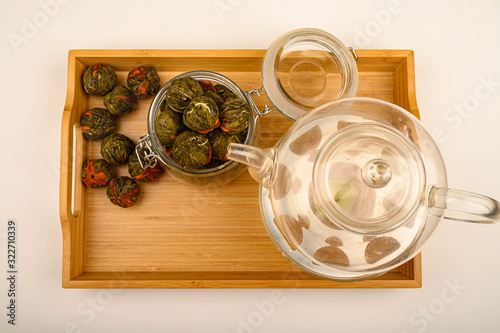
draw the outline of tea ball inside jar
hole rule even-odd
[[[186,126],[190,129],[199,133],[205,134],[213,130],[218,127],[220,123],[219,116],[219,111],[217,106],[215,102],[210,98],[204,96],[200,96],[192,99],[190,103],[185,110],[183,114],[183,121]]]
[[[220,108],[220,117],[221,121],[220,128],[225,132],[231,134],[237,134],[246,131],[249,125],[250,113],[249,107],[245,102],[238,98],[230,98],[224,102]]]
[[[184,77],[173,80],[168,87],[166,93],[166,98],[167,104],[172,110],[176,112],[183,113],[186,109],[190,103],[193,98],[198,97],[203,95],[203,89],[197,80],[190,77]]]
[[[210,98],[215,102],[218,108],[224,103],[224,101],[216,92],[209,90],[204,90],[203,96]]]
[[[190,130],[186,130],[177,137],[174,143],[172,154],[173,160],[186,169],[199,169],[210,162],[212,154],[212,148],[208,138],[204,135]]]
[[[229,144],[232,143],[242,143],[240,135],[236,134],[230,134],[226,133],[219,129],[217,129],[207,134],[212,146],[212,158],[218,160],[227,161],[226,157]]]
[[[215,90],[216,93],[225,101],[230,98],[237,98],[236,94],[230,89],[227,87],[221,84],[218,84],[214,86]]]
[[[168,147],[172,147],[175,140],[184,129],[184,127],[181,114],[170,110],[167,105],[164,110],[160,113],[158,115],[155,121],[155,131],[157,136],[159,140],[162,145]]]

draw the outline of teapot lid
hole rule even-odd
[[[332,220],[347,229],[362,234],[376,234],[386,232],[398,227],[416,212],[425,191],[425,172],[420,153],[414,143],[395,129],[385,124],[367,123],[350,124],[336,133],[326,141],[317,157],[313,172],[314,191],[322,211]]]
[[[274,41],[265,54],[262,65],[262,78],[263,86],[269,99],[276,108],[287,117],[296,120],[311,110],[332,100],[355,96],[358,88],[358,73],[353,49],[345,46],[339,39],[328,33],[318,29],[307,28],[294,30],[284,34]]]

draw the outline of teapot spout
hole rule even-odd
[[[271,184],[271,178],[274,161],[274,157],[275,153],[274,149],[266,149],[266,150],[253,146],[235,143],[231,143],[229,146],[226,158],[247,165],[249,173],[254,179],[265,187],[269,187]]]

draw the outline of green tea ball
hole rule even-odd
[[[101,144],[101,154],[104,160],[113,165],[119,165],[127,163],[130,156],[135,150],[135,144],[131,139],[124,135],[117,133],[112,133],[104,138]]]
[[[105,107],[107,108],[111,115],[118,117],[124,116],[128,114],[132,111],[136,104],[136,100],[130,90],[124,86],[120,85],[116,85],[111,92],[106,95],[103,102]]]
[[[207,136],[190,130],[186,130],[177,137],[174,143],[172,154],[172,157],[178,164],[187,169],[199,169],[211,161],[212,148]]]
[[[192,99],[190,103],[187,107],[183,114],[183,121],[186,126],[190,129],[194,131],[198,132],[202,134],[206,134],[219,126],[220,122],[219,117],[219,111],[217,106],[215,102],[210,98],[204,96],[200,96]]]
[[[82,176],[81,174],[82,181],[87,187],[91,188],[95,188],[107,186],[108,184],[114,176],[112,167],[109,163],[102,159],[92,159],[84,163],[82,167]]]
[[[88,139],[92,141],[101,140],[114,131],[116,125],[114,119],[108,110],[103,108],[93,108],[83,114],[80,120],[80,124],[83,135]]]
[[[218,108],[222,105],[224,101],[216,92],[209,90],[204,90],[203,96],[210,98],[215,102]]]
[[[217,129],[208,134],[208,136],[212,146],[212,158],[225,161],[226,160],[227,150],[230,143],[242,143],[241,139],[239,134],[229,134]]]
[[[143,99],[152,96],[158,92],[161,86],[160,79],[155,69],[149,66],[140,66],[130,71],[127,77],[127,84],[129,89],[132,93],[136,99]]]
[[[106,193],[110,201],[114,204],[124,208],[128,208],[134,205],[137,201],[139,197],[140,193],[140,188],[137,182],[133,179],[129,177],[120,177],[116,178],[113,178],[108,185]]]
[[[173,146],[175,140],[184,128],[182,120],[182,115],[167,108],[158,115],[155,121],[155,130],[156,134],[162,145],[169,147]]]
[[[112,90],[117,83],[117,78],[116,74],[113,69],[109,66],[104,64],[94,64],[85,71],[82,79],[84,88],[87,93],[93,95],[100,96],[104,96]]]
[[[220,126],[223,131],[232,134],[237,134],[246,131],[249,125],[250,114],[250,110],[248,106],[245,102],[240,99],[236,98],[230,98],[221,105],[220,112],[221,124]]]
[[[174,111],[181,113],[183,113],[193,98],[198,97],[203,95],[203,89],[198,81],[190,77],[184,77],[173,80],[167,89],[166,94],[166,100],[169,107]]]
[[[210,162],[203,166],[203,169],[209,169],[218,167],[224,164],[226,161],[219,160],[214,158],[213,157],[210,161]]]
[[[236,94],[230,89],[224,85],[218,84],[215,86],[216,93],[225,101],[230,98],[237,98]]]
[[[152,167],[146,166],[147,163],[141,154],[140,158],[142,163],[142,166],[140,162],[139,158],[136,153],[132,153],[132,154],[129,158],[129,162],[128,169],[130,176],[134,179],[138,181],[145,182],[150,182],[156,180],[161,174],[163,170],[159,162],[158,162]],[[145,168],[142,167],[144,164]]]

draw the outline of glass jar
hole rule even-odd
[[[148,127],[148,135],[142,138],[136,148],[137,152],[143,154],[147,163],[153,164],[159,162],[169,170],[171,175],[178,180],[187,183],[195,185],[205,185],[209,183],[217,185],[224,185],[234,179],[244,171],[247,166],[233,161],[228,161],[222,165],[209,169],[190,170],[181,166],[172,159],[166,152],[156,134],[155,127],[155,121],[160,111],[160,106],[165,99],[167,90],[172,81],[184,77],[190,77],[197,80],[205,80],[210,81],[215,84],[220,84],[225,86],[230,89],[233,93],[250,106],[247,96],[235,83],[228,78],[218,73],[206,71],[192,71],[177,76],[167,82],[156,95],[152,102],[149,110],[147,123]],[[258,122],[254,112],[250,112],[250,116],[247,136],[244,144],[256,145],[258,136]]]

